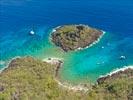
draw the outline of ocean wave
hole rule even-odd
[[[105,75],[101,75],[99,78],[105,77],[108,76],[112,76],[112,75],[121,71],[124,71],[130,68],[131,69],[133,69],[133,65],[128,65],[130,66],[125,66],[122,68],[117,68],[110,72]]]
[[[51,33],[57,32],[55,31],[61,27],[62,26],[57,26],[59,27],[53,28],[53,29]]]
[[[12,61],[13,60],[14,60],[18,58],[22,58],[19,56],[17,56],[15,57],[8,61],[9,62],[3,61],[5,62],[4,65],[5,65],[1,70],[0,68],[0,73],[6,69],[6,67],[7,69],[9,65]]]
[[[102,37],[103,37],[106,32],[102,30],[101,30],[103,33],[98,39],[88,46],[84,47],[86,48],[82,48],[80,47],[78,48],[74,51],[86,49],[91,47],[98,43],[98,41],[99,43]]]

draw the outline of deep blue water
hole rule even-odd
[[[127,65],[133,65],[133,23],[133,0],[118,0],[120,1],[112,0],[109,1],[105,0],[1,0],[0,3],[0,59],[1,63],[0,66],[0,70],[4,66],[4,62],[8,62],[12,58],[16,56],[21,56],[30,55],[42,59],[48,56],[55,56],[63,58],[65,62],[63,67],[61,73],[66,80],[77,80],[83,78],[90,78],[90,80],[96,79],[99,75],[104,74],[116,68],[120,68]],[[65,24],[80,24],[80,23],[89,25],[103,30],[107,32],[100,42],[94,46],[90,48],[80,51],[75,52],[71,52],[67,54],[62,52],[57,48],[51,45],[48,41],[48,37],[50,32],[54,27]],[[31,36],[27,33],[34,28],[37,35]],[[119,58],[122,54],[126,56],[126,60],[120,62]],[[97,65],[98,62],[101,65]],[[102,49],[102,45],[104,48]]]

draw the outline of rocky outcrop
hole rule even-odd
[[[127,78],[125,77],[132,78],[133,78],[133,69],[129,68],[127,69],[126,69],[123,71],[119,71],[110,75],[105,76],[98,79],[97,82],[99,84],[100,84],[111,81],[116,79],[120,79],[124,77]]]
[[[2,86],[0,86],[0,92],[4,91],[4,87]]]
[[[65,25],[60,27],[59,27],[54,30],[51,35],[52,39],[52,40],[54,43],[56,45],[60,47],[65,51],[67,51],[74,50],[79,48],[83,48],[90,45],[99,39],[100,37],[103,33],[101,30],[98,30],[94,28],[92,28],[86,25]]]

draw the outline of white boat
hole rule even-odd
[[[126,56],[122,56],[124,55],[120,56],[121,61],[122,59],[126,59]]]
[[[34,35],[35,33],[32,29],[30,32],[31,35]]]

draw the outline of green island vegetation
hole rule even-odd
[[[65,51],[67,51],[74,50],[79,48],[83,48],[87,46],[89,46],[93,43],[97,41],[103,33],[102,31],[94,28],[92,28],[86,25],[65,25],[63,26],[58,27],[52,32],[51,36],[52,40],[53,43],[54,41],[54,44],[60,47]]]
[[[109,75],[105,77],[101,78],[99,78],[97,84],[92,85],[92,89],[88,90],[87,92],[83,91],[77,91],[69,90],[60,86],[55,80],[55,71],[57,66],[42,61],[31,57],[25,57],[21,58],[17,58],[11,61],[11,62],[7,68],[0,73],[0,100],[133,100],[133,69],[128,69],[124,71],[121,71],[117,73],[110,76]]]

